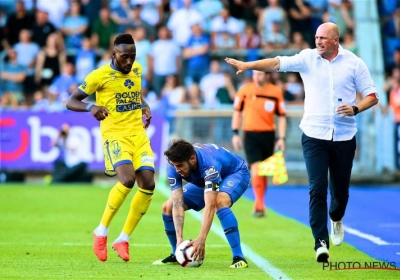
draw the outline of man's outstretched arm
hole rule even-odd
[[[247,62],[240,61],[232,58],[225,58],[225,61],[229,64],[233,66],[238,70],[235,74],[240,74],[248,70],[254,70],[266,72],[271,72],[279,70],[280,66],[280,62],[278,58],[271,58],[253,61]]]

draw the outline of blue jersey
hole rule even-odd
[[[205,144],[195,143],[194,147],[197,159],[197,166],[195,171],[187,177],[183,177],[177,173],[174,166],[170,164],[168,166],[168,177],[171,190],[173,190],[182,187],[182,179],[197,186],[204,189],[205,181],[210,181],[218,184],[227,176],[235,173],[241,170],[249,170],[244,159],[226,149],[216,144]]]

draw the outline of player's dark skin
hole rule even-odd
[[[132,164],[122,164],[115,168],[119,180],[126,188],[133,188],[136,179],[140,187],[146,190],[154,190],[155,186],[154,177],[154,172],[150,170],[142,170],[135,173]],[[122,73],[126,74],[130,73],[131,69],[136,57],[136,46],[133,44],[121,44],[114,46],[112,54],[114,66]],[[86,106],[89,104],[81,101],[87,97],[77,89],[72,94],[66,106],[70,110],[78,112],[86,112]],[[101,121],[108,117],[110,113],[106,107],[94,105],[90,109],[90,113],[99,121]],[[145,119],[144,128],[147,129],[150,124],[151,118],[152,118],[149,106],[145,106],[142,110],[143,115],[145,115]],[[142,104],[143,102],[143,96],[142,98]]]

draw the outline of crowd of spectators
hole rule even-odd
[[[323,22],[330,21],[337,23],[342,35],[342,46],[358,54],[353,34],[352,1],[348,0],[159,0],[28,0],[22,1],[2,0],[0,4],[0,29],[1,47],[1,108],[28,108],[39,111],[62,111],[69,96],[90,71],[111,61],[111,50],[114,37],[120,33],[131,33],[135,40],[137,51],[137,61],[143,66],[143,91],[151,103],[165,102],[172,106],[187,106],[191,108],[210,108],[217,109],[224,104],[231,105],[237,88],[250,80],[250,73],[238,77],[222,60],[225,56],[234,55],[246,59],[254,59],[289,50],[295,53],[305,48],[314,47],[314,35],[317,27]],[[282,88],[288,103],[302,103],[304,98],[303,86],[298,75],[273,73],[274,83]],[[390,30],[388,22],[394,22],[395,27],[399,27],[399,16],[392,12],[398,12],[397,6],[381,5],[390,37],[398,38],[399,29]],[[388,73],[400,63],[400,47],[386,54]]]

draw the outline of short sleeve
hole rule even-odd
[[[234,100],[233,109],[237,111],[241,111],[244,109],[244,105],[246,94],[246,90],[247,86],[245,85],[240,88],[236,94]]]
[[[94,93],[100,88],[99,79],[96,75],[96,71],[92,71],[89,75],[87,75],[83,82],[81,84],[78,88],[79,91],[83,94],[87,96],[92,94]]]
[[[278,88],[276,89],[278,93],[277,96],[278,102],[277,115],[281,116],[285,116],[286,114],[286,109],[284,99],[283,92],[280,88],[276,87]]]

